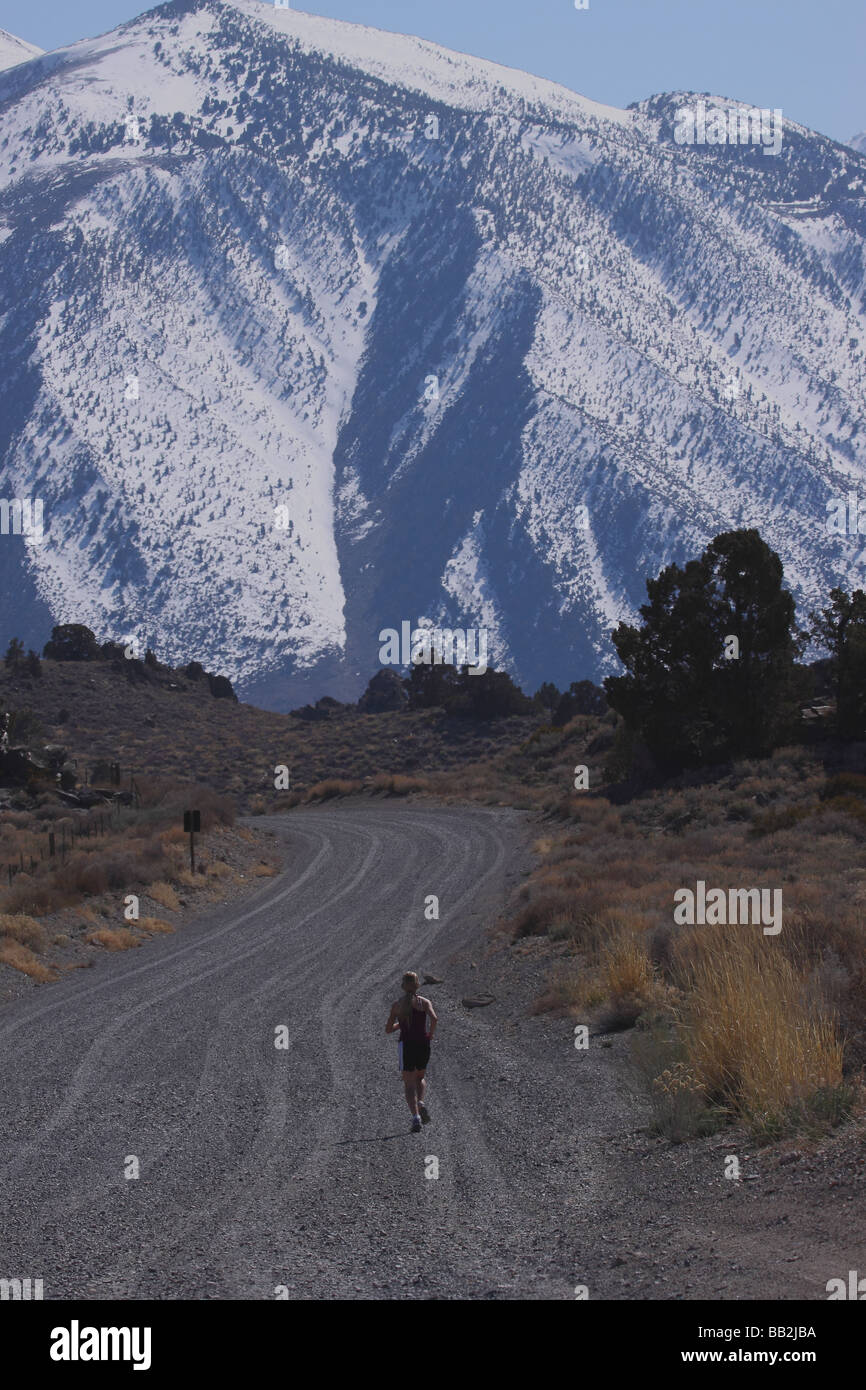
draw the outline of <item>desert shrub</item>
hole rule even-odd
[[[147,889],[147,896],[165,908],[175,911],[179,909],[180,903],[176,891],[168,882],[158,881],[149,885]]]
[[[687,1060],[682,1039],[678,1034],[671,1017],[659,1014],[648,1014],[639,1020],[631,1039],[631,1064],[652,1110],[651,1131],[678,1143],[690,1137],[713,1132],[724,1122],[724,1112],[708,1106],[702,1085]]]
[[[41,984],[58,979],[57,971],[39,961],[30,948],[18,941],[0,938],[0,964],[8,965]]]
[[[15,876],[10,887],[0,891],[0,911],[14,915],[21,913],[43,916],[65,906],[70,900],[70,895],[68,890],[47,879],[39,879],[25,873],[21,873]]]
[[[391,795],[400,796],[408,795],[414,792],[422,792],[427,790],[429,786],[427,779],[410,777],[398,774],[378,774],[371,782],[371,791],[384,791]]]
[[[171,818],[182,827],[184,811],[197,808],[201,814],[201,827],[203,832],[221,825],[233,825],[236,815],[236,806],[233,798],[207,786],[174,778],[153,776],[136,778],[142,808],[136,813],[135,824],[166,824]]]
[[[822,799],[833,799],[839,797],[855,797],[866,802],[866,775],[846,772],[836,774],[829,778],[821,792]]]
[[[816,830],[821,834],[832,833],[838,828],[860,840],[860,830],[843,818],[848,817],[860,827],[866,827],[866,804],[856,794],[834,796],[823,803],[822,814],[816,824]]]
[[[564,963],[559,965],[550,973],[545,990],[532,1006],[532,1013],[537,1014],[548,1012],[561,1013],[571,1011],[583,1007],[589,1002],[588,997],[587,982],[579,967],[571,963]]]
[[[789,829],[814,815],[816,809],[812,804],[788,806],[778,809],[772,809],[754,816],[750,830],[752,836],[757,837],[773,834],[779,831]]]
[[[632,932],[614,929],[599,951],[599,978],[606,1000],[605,1006],[596,1022],[599,1032],[618,1032],[632,1027],[644,1011],[653,993],[654,983],[653,966],[642,941]]]
[[[560,922],[564,919],[571,920],[574,907],[573,899],[566,893],[541,894],[528,904],[520,913],[513,923],[513,933],[515,940],[531,935],[543,935],[552,922]]]
[[[310,787],[307,796],[307,800],[324,800],[336,797],[347,796],[362,790],[362,784],[354,780],[331,778],[319,782]]]
[[[43,925],[31,917],[23,914],[13,915],[3,913],[0,917],[0,939],[15,941],[37,952],[43,952],[47,944],[47,935]]]
[[[170,934],[174,933],[175,929],[172,925],[163,919],[152,917],[154,916],[146,916],[141,918],[136,924],[138,928],[148,934]]]
[[[606,946],[602,954],[602,965],[604,982],[612,999],[635,997],[639,999],[647,999],[653,986],[653,971],[652,964],[642,943],[633,936],[623,934]]]
[[[140,941],[131,930],[124,928],[101,928],[87,934],[84,939],[89,944],[98,944],[110,951],[126,950],[140,945]]]

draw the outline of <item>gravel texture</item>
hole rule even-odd
[[[273,1299],[283,1287],[291,1299],[572,1299],[581,1284],[592,1298],[826,1298],[825,1281],[866,1265],[862,1234],[863,1145],[854,1135],[827,1147],[755,1156],[740,1136],[728,1134],[677,1148],[646,1137],[646,1107],[628,1083],[628,1035],[592,1039],[586,1054],[573,1048],[573,1021],[528,1013],[551,961],[546,943],[519,943],[488,933],[529,864],[527,816],[515,811],[390,804],[310,808],[254,822],[275,834],[285,868],[243,901],[218,906],[178,934],[117,955],[7,1004],[0,1020],[0,1200],[4,1210],[1,1277],[43,1277],[46,1298]],[[411,1136],[393,1039],[383,1034],[387,1010],[407,967],[440,979],[425,988],[441,1017],[429,1071],[430,1126]],[[724,1157],[740,1154],[749,1182],[724,1179]],[[424,920],[426,895],[439,895],[440,920]],[[490,993],[494,1002],[471,1010],[460,1001]],[[125,1178],[128,1155],[138,1158],[140,1177]],[[288,1049],[274,1047],[279,1025],[288,1028]]]

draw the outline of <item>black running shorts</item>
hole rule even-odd
[[[422,1070],[426,1069],[430,1055],[430,1042],[398,1042],[399,1070],[404,1071]]]

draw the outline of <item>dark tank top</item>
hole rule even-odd
[[[400,1020],[400,1039],[401,1043],[410,1042],[426,1042],[428,1038],[427,1026],[428,1016],[425,1008],[413,1008],[412,1013],[407,1021]]]

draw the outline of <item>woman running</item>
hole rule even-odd
[[[430,1116],[424,1101],[426,1085],[425,1072],[438,1019],[430,1000],[418,994],[419,978],[415,972],[407,972],[402,979],[403,998],[392,1005],[385,1030],[389,1035],[399,1028],[400,1040],[398,1045],[399,1065],[403,1078],[406,1100],[412,1115],[411,1133],[420,1132],[422,1124],[430,1123]]]

